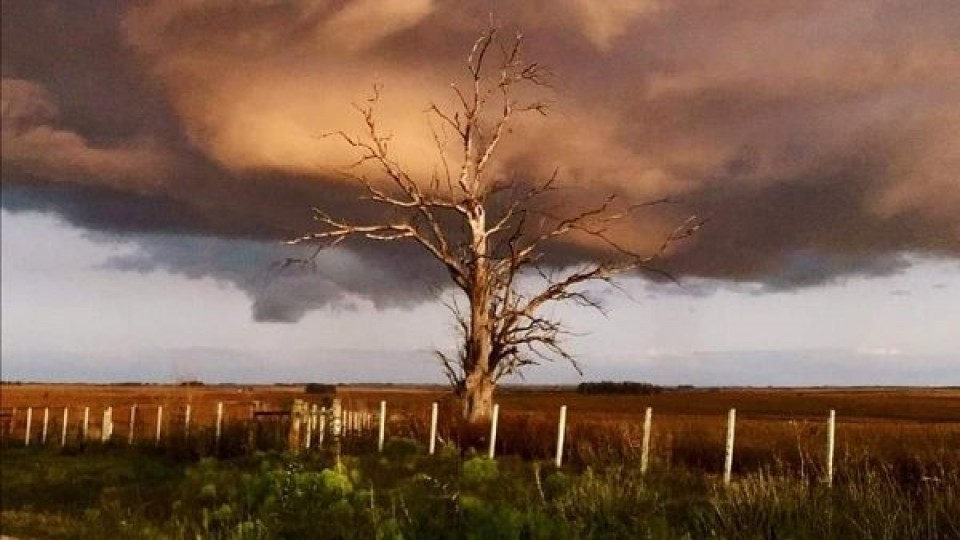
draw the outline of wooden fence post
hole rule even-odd
[[[649,452],[651,436],[652,420],[652,407],[647,407],[645,411],[643,430],[641,453],[641,473],[645,474],[649,466]]]
[[[155,444],[159,447],[161,440],[162,427],[163,417],[163,406],[159,404],[157,410],[156,423]]]
[[[736,409],[730,409],[728,416],[728,422],[726,439],[725,452],[724,474],[723,479],[724,484],[729,484],[731,480],[734,446],[735,431],[736,413]]]
[[[135,435],[135,427],[137,410],[138,408],[137,404],[133,404],[130,408],[130,413],[128,431],[128,445],[132,445],[134,443]]]
[[[219,401],[217,405],[216,421],[215,430],[215,445],[217,449],[219,449],[221,440],[224,408],[224,405],[222,401]]]
[[[342,421],[342,402],[338,399],[334,399],[330,410],[331,434],[335,439],[341,437],[343,428]]]
[[[305,449],[308,450],[311,448],[314,429],[314,424],[316,420],[317,404],[312,404],[306,423],[306,431],[304,445]]]
[[[108,443],[112,437],[113,431],[112,410],[112,406],[109,406],[104,409],[101,430],[101,443]]]
[[[303,448],[306,450],[310,450],[310,443],[312,443],[313,435],[313,410],[307,413],[306,431],[303,435]]]
[[[291,418],[290,429],[288,435],[288,450],[295,454],[299,453],[302,447],[302,424],[305,416],[306,404],[302,399],[295,399],[291,409]]]
[[[494,404],[491,419],[491,426],[488,456],[492,460],[495,456],[495,450],[497,434],[497,428],[499,412],[499,404]]]
[[[829,413],[827,436],[827,484],[832,487],[834,474],[834,462],[835,440],[835,427],[836,417],[835,410],[831,409]]]
[[[49,407],[45,407],[43,417],[41,439],[41,444],[45,445],[47,441],[48,430],[49,420]]]
[[[190,432],[191,416],[192,408],[191,404],[187,404],[185,409],[184,424],[184,439],[188,441],[190,436]]]
[[[63,411],[63,419],[61,429],[61,446],[64,447],[66,446],[68,430],[69,406],[64,406]]]
[[[379,427],[378,442],[378,451],[382,453],[384,448],[385,438],[386,416],[386,401],[381,401],[380,404]]]
[[[24,438],[25,446],[29,446],[31,441],[31,428],[33,407],[28,407],[26,414],[25,430],[25,434]]]
[[[563,405],[560,409],[556,453],[555,464],[557,468],[561,467],[562,463],[564,442],[566,426],[566,420],[567,406]]]
[[[333,399],[330,411],[330,431],[332,439],[334,453],[337,464],[339,465],[342,448],[341,436],[342,434],[342,407],[340,398]]]
[[[327,427],[327,411],[326,407],[321,407],[318,422],[317,436],[318,434],[317,443],[317,448],[320,449],[322,448],[324,440]]]
[[[251,453],[256,450],[257,442],[257,435],[259,431],[259,424],[256,414],[259,409],[259,401],[255,400],[249,404],[249,417],[247,427],[247,448]]]
[[[84,407],[83,419],[81,427],[81,432],[82,440],[84,443],[88,441],[89,429],[89,405]]]
[[[8,435],[12,437],[14,433],[17,413],[19,408],[13,406],[11,413],[9,428]]]
[[[433,401],[431,408],[430,434],[429,445],[429,455],[434,455],[436,443],[437,433],[438,411],[438,403]]]

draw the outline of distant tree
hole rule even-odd
[[[585,382],[578,385],[577,392],[583,394],[620,394],[647,395],[658,394],[662,392],[663,388],[652,383],[623,381],[623,382],[602,381],[600,382]]]
[[[332,384],[316,383],[307,383],[304,388],[304,392],[307,394],[332,394],[336,393],[336,385]]]
[[[428,178],[416,178],[390,154],[391,137],[380,128],[375,112],[380,88],[367,103],[356,106],[367,127],[362,135],[334,133],[358,153],[356,164],[346,172],[364,191],[367,199],[385,207],[380,221],[359,223],[314,209],[320,228],[289,243],[319,243],[318,249],[335,246],[351,236],[386,242],[406,240],[419,246],[442,266],[460,297],[449,304],[462,336],[459,352],[453,356],[437,351],[445,373],[463,402],[464,418],[473,422],[489,415],[495,387],[503,378],[546,360],[565,359],[579,371],[577,362],[560,341],[569,332],[559,320],[544,313],[547,305],[565,302],[601,309],[597,301],[584,293],[583,285],[592,282],[610,282],[615,275],[637,270],[657,271],[650,266],[672,243],[692,234],[703,223],[693,216],[670,233],[655,252],[640,254],[618,243],[608,235],[609,226],[640,209],[670,202],[669,197],[634,205],[620,205],[613,195],[589,208],[565,214],[548,209],[542,202],[556,191],[557,171],[544,180],[523,182],[494,177],[490,167],[517,114],[548,112],[543,100],[520,101],[517,96],[522,87],[541,87],[547,83],[544,68],[521,57],[522,35],[503,40],[494,27],[478,36],[467,58],[468,85],[452,84],[457,104],[451,111],[432,104],[429,108],[440,131],[432,123],[440,169]],[[548,245],[576,235],[590,236],[606,249],[609,256],[563,271],[549,269],[543,260]],[[522,274],[542,278],[538,290],[525,290],[518,281]],[[451,130],[456,154],[451,155],[444,135]]]

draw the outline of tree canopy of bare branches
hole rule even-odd
[[[430,178],[414,178],[391,153],[391,136],[377,123],[376,106],[380,97],[379,86],[364,104],[355,105],[366,126],[362,134],[333,133],[357,152],[357,161],[345,173],[360,186],[368,200],[383,206],[382,219],[362,224],[314,208],[318,229],[289,243],[317,243],[317,250],[333,247],[353,236],[381,242],[410,241],[421,247],[444,268],[462,300],[449,303],[462,336],[460,350],[454,355],[437,352],[448,378],[464,402],[464,415],[470,422],[488,416],[496,384],[505,377],[546,360],[567,360],[580,370],[575,358],[564,348],[563,337],[569,333],[560,320],[545,314],[547,305],[568,302],[599,309],[601,304],[584,292],[583,286],[591,282],[610,282],[615,276],[632,271],[658,271],[651,265],[664,254],[672,243],[692,235],[703,223],[694,216],[681,224],[651,253],[639,253],[613,240],[609,227],[641,209],[671,202],[669,197],[625,206],[612,195],[591,208],[554,210],[543,202],[556,192],[558,172],[538,181],[506,180],[490,171],[491,165],[518,115],[548,113],[545,100],[521,100],[520,93],[547,85],[548,74],[542,66],[521,57],[522,35],[504,39],[495,27],[478,36],[466,60],[467,84],[452,84],[456,104],[451,111],[432,103],[429,108],[439,164]],[[586,236],[603,245],[606,256],[566,269],[551,268],[543,262],[548,244],[576,235]],[[522,276],[533,276],[538,284],[532,291],[520,284]]]

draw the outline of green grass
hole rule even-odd
[[[2,452],[2,466],[0,470],[0,488],[2,492],[2,519],[0,529],[3,533],[26,537],[57,538],[137,538],[136,526],[169,519],[169,502],[182,484],[188,464],[157,455],[139,453],[133,450],[92,449],[83,453],[17,448],[4,448]]]
[[[769,472],[750,473],[726,488],[713,476],[687,469],[654,469],[644,478],[633,463],[559,471],[550,464],[507,457],[496,462],[446,449],[430,458],[411,440],[390,442],[382,455],[371,453],[334,462],[328,455],[297,458],[273,452],[224,460],[201,459],[133,449],[107,448],[63,453],[51,450],[8,448],[1,450],[2,512],[0,532],[20,538],[87,539],[297,539],[577,539],[943,539],[960,538],[960,471],[945,469],[919,479],[902,479],[889,468],[867,465],[846,471],[831,488],[820,483]]]

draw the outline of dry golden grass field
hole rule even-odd
[[[663,463],[692,466],[714,472],[721,470],[727,410],[737,408],[736,467],[740,471],[782,467],[802,473],[821,468],[825,452],[826,420],[830,409],[837,410],[837,463],[865,462],[920,468],[960,467],[960,389],[857,389],[704,389],[674,390],[652,395],[609,395],[581,394],[569,391],[506,390],[497,395],[501,416],[498,444],[503,450],[534,458],[551,456],[555,446],[559,406],[568,405],[568,454],[574,461],[621,460],[639,456],[644,408],[653,407],[652,456]],[[338,391],[345,403],[371,410],[380,399],[386,400],[395,411],[406,412],[404,430],[418,438],[426,438],[429,401],[440,400],[447,418],[456,418],[457,404],[444,393],[403,392],[355,387]],[[456,426],[448,425],[439,432],[455,438]],[[474,441],[485,434],[473,434]]]
[[[828,410],[837,410],[837,460],[840,464],[866,461],[916,469],[960,467],[960,389],[835,388],[815,389],[695,389],[671,390],[651,395],[614,395],[580,394],[572,390],[503,388],[496,397],[501,409],[498,451],[533,458],[548,458],[554,451],[559,406],[568,405],[567,443],[569,460],[584,463],[635,458],[639,454],[644,408],[653,407],[652,457],[663,464],[691,466],[713,472],[721,469],[727,410],[737,408],[736,469],[742,471],[769,468],[787,469],[803,474],[823,467]],[[3,433],[6,440],[23,440],[26,407],[34,407],[32,431],[38,430],[42,408],[51,409],[51,433],[60,433],[63,406],[70,407],[68,424],[73,433],[84,407],[90,407],[91,429],[96,429],[104,407],[113,406],[116,436],[125,441],[131,404],[138,405],[136,437],[148,437],[155,432],[156,405],[164,405],[164,431],[174,430],[183,419],[185,406],[190,403],[192,423],[198,430],[213,425],[218,401],[224,403],[226,423],[247,422],[256,402],[261,410],[285,410],[296,398],[323,405],[330,396],[307,394],[303,386],[233,385],[188,386],[156,385],[4,384],[0,400],[4,413]],[[389,435],[422,441],[427,438],[430,404],[437,400],[441,405],[439,437],[444,441],[482,448],[487,432],[459,425],[456,400],[440,387],[376,386],[338,386],[336,393],[347,410],[375,412],[383,399],[388,405]]]

